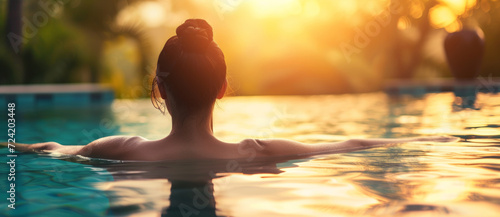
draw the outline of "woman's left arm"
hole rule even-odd
[[[71,155],[78,155],[95,158],[114,159],[127,159],[129,158],[128,154],[133,153],[134,148],[141,142],[145,140],[144,138],[136,136],[108,136],[93,141],[86,145],[62,145],[55,142],[50,142],[30,144],[13,143],[14,147],[10,146],[17,151],[24,152],[50,152]],[[8,143],[2,142],[0,146],[8,146]]]

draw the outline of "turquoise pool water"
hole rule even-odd
[[[215,112],[214,129],[217,136],[226,141],[238,141],[245,138],[284,138],[313,143],[364,137],[399,137],[448,134],[462,137],[462,141],[455,143],[426,143],[404,144],[347,153],[321,155],[301,160],[271,159],[263,160],[176,162],[147,163],[139,162],[122,162],[38,154],[22,154],[17,157],[16,172],[16,210],[7,209],[7,201],[3,199],[0,216],[498,216],[500,209],[500,95],[480,94],[476,100],[478,109],[458,109],[452,105],[456,99],[452,93],[428,94],[420,98],[405,97],[392,99],[382,93],[325,96],[247,97],[230,97],[219,102]],[[101,136],[116,135],[140,135],[149,139],[157,139],[166,135],[170,128],[169,117],[163,116],[151,106],[149,100],[118,100],[109,108],[99,108],[71,110],[52,109],[43,111],[18,108],[16,136],[18,142],[27,143],[54,141],[67,145],[86,143]],[[0,172],[3,180],[9,175],[5,163]],[[6,162],[6,148],[1,148],[1,160]],[[7,181],[0,183],[2,190],[7,189]],[[1,124],[0,132],[6,132],[6,127]]]

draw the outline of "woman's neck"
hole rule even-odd
[[[206,137],[207,136],[213,137],[213,126],[212,128],[213,122],[212,111],[211,109],[207,111],[201,111],[181,117],[172,114],[172,129],[169,136],[173,136],[183,138],[190,138],[202,136]]]

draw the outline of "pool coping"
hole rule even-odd
[[[383,91],[390,95],[394,96],[401,95],[423,95],[427,93],[456,92],[455,93],[459,92],[465,94],[475,94],[479,92],[486,93],[500,93],[500,78],[494,78],[490,77],[488,78],[480,78],[472,80],[465,81],[461,80],[449,79],[437,79],[430,81],[399,80],[391,80],[385,83]]]

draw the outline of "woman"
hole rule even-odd
[[[17,144],[15,149],[24,150],[54,152],[98,158],[125,160],[138,160],[151,161],[185,159],[237,159],[246,158],[251,159],[258,157],[311,155],[321,153],[329,153],[350,151],[391,144],[423,141],[438,142],[446,142],[457,141],[456,137],[429,137],[394,139],[353,139],[341,142],[310,145],[288,140],[272,140],[246,139],[238,143],[227,143],[219,140],[213,135],[212,126],[212,114],[215,101],[223,97],[227,87],[226,74],[226,67],[223,53],[213,40],[212,27],[203,19],[188,19],[176,29],[176,36],[171,37],[166,43],[158,58],[156,77],[154,78],[152,96],[153,105],[163,113],[167,110],[172,117],[172,129],[169,135],[159,140],[151,141],[138,136],[111,136],[96,140],[85,146],[64,146],[54,142],[34,144],[27,146]]]

